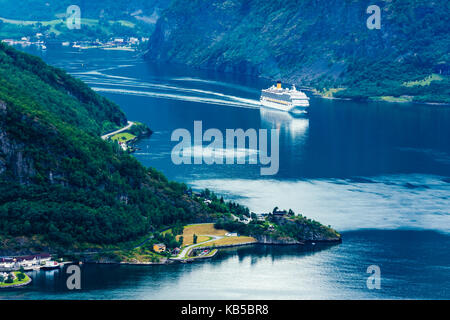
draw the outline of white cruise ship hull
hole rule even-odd
[[[260,100],[261,105],[266,107],[268,108],[275,109],[281,111],[290,112],[299,114],[304,113],[305,113],[306,115],[309,104],[299,105],[294,105],[291,103],[284,104],[282,103],[271,101],[262,97]]]

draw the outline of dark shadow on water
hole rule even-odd
[[[290,245],[286,246],[278,245],[253,245],[222,249],[219,252],[214,258],[185,264],[153,265],[140,266],[136,265],[98,264],[86,264],[81,266],[81,276],[82,292],[88,292],[94,290],[110,290],[135,286],[144,281],[146,283],[153,282],[156,290],[158,286],[168,282],[175,282],[179,280],[187,273],[191,272],[203,267],[207,264],[213,267],[221,265],[224,262],[237,256],[240,261],[250,256],[253,264],[257,263],[259,259],[270,257],[274,260],[290,257],[309,256],[330,248],[337,244],[316,243],[315,245],[310,244],[304,245]],[[67,266],[62,269],[49,271],[35,271],[29,273],[33,280],[32,284],[27,287],[9,290],[11,294],[19,298],[22,293],[32,291],[46,293],[53,293],[70,294],[72,291],[67,289],[66,281],[69,275],[66,272]]]
[[[251,256],[252,258],[252,262],[256,263],[259,258],[271,257],[273,261],[282,259],[288,257],[294,257],[309,256],[339,245],[338,243],[314,243],[316,244],[294,245],[267,245],[257,244],[255,245],[221,249],[214,261],[219,263],[223,260],[238,256],[237,257],[241,260]]]

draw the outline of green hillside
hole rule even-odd
[[[183,184],[168,181],[162,174],[151,168],[145,168],[133,157],[121,149],[114,139],[106,141],[101,139],[100,134],[125,125],[128,121],[116,105],[95,93],[82,82],[68,75],[64,71],[48,66],[40,59],[0,44],[0,254],[9,254],[66,248],[81,250],[108,246],[119,247],[123,244],[135,242],[154,233],[155,239],[178,247],[173,235],[162,238],[157,231],[169,226],[178,226],[192,222],[230,221],[233,214],[237,216],[250,215],[249,209],[235,203],[227,202],[205,189],[200,195],[195,194]],[[314,236],[335,241],[334,232],[326,228],[317,229],[316,221],[307,223],[319,231],[311,235],[301,228],[297,236],[301,239]],[[145,125],[139,124],[128,130],[135,138],[148,129]],[[205,204],[205,199],[211,200],[210,204]]]
[[[35,245],[52,243],[60,245],[75,246],[82,243],[109,244],[133,240],[160,226],[201,217],[203,210],[200,204],[184,196],[185,186],[167,181],[164,176],[152,169],[146,169],[133,157],[121,151],[115,143],[102,141],[100,133],[126,124],[126,118],[117,106],[93,92],[84,83],[69,76],[62,70],[50,67],[38,58],[20,52],[1,44],[0,49],[0,232],[1,246],[10,247],[24,235],[26,239],[21,248],[26,248],[29,240]]]
[[[159,61],[180,63],[202,68],[263,76],[273,79],[281,79],[287,83],[310,86],[324,93],[334,92],[333,96],[366,99],[370,97],[380,99],[386,96],[403,97],[408,100],[436,102],[450,102],[449,76],[450,68],[449,56],[450,36],[448,29],[450,22],[450,5],[449,1],[405,0],[382,0],[373,2],[350,0],[297,0],[287,1],[243,0],[213,1],[199,0],[175,0],[162,15],[151,38],[147,58]],[[377,4],[381,9],[381,29],[367,29],[366,22],[369,16],[366,12],[367,6]],[[410,86],[404,84],[431,78],[433,74],[440,75],[424,85]]]
[[[131,1],[121,0],[98,0],[94,1],[80,0],[48,0],[44,1],[28,0],[15,1],[11,0],[0,0],[1,15],[11,19],[30,20],[51,20],[66,13],[67,6],[76,5],[80,7],[82,17],[93,19],[97,19],[103,17],[107,19],[116,20],[128,19],[131,17],[150,17],[153,13],[166,7],[170,1],[162,0],[135,0]]]
[[[153,30],[156,22],[162,10],[166,8],[169,2],[162,0],[115,1],[107,0],[86,1],[82,0],[49,0],[45,1],[27,0],[16,1],[10,0],[0,0],[0,38],[18,38],[26,36],[33,36],[37,33],[43,33],[47,38],[54,39],[76,41],[93,41],[97,39],[104,40],[114,37],[148,37]],[[65,22],[67,8],[72,5],[79,5],[81,12],[81,29],[68,29]]]

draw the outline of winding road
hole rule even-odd
[[[127,121],[128,125],[122,128],[110,133],[106,134],[100,137],[104,140],[106,140],[110,137],[116,134],[124,131],[128,129],[136,123],[129,121]]]
[[[190,245],[184,248],[177,257],[171,258],[171,260],[183,260],[187,258],[187,256],[191,249],[198,246],[224,238],[224,236],[206,235],[201,235],[203,236],[207,236],[212,238],[212,239],[199,243]]]

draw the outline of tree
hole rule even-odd
[[[195,233],[193,236],[193,243],[196,244],[197,244],[197,236]]]
[[[179,246],[181,247],[183,243],[184,239],[184,237],[182,236],[180,236],[178,242],[179,242]]]
[[[7,278],[4,282],[8,284],[10,284],[14,282],[13,276],[12,273],[10,273]]]
[[[21,281],[25,279],[25,274],[23,272],[19,272],[17,275],[18,280]]]

